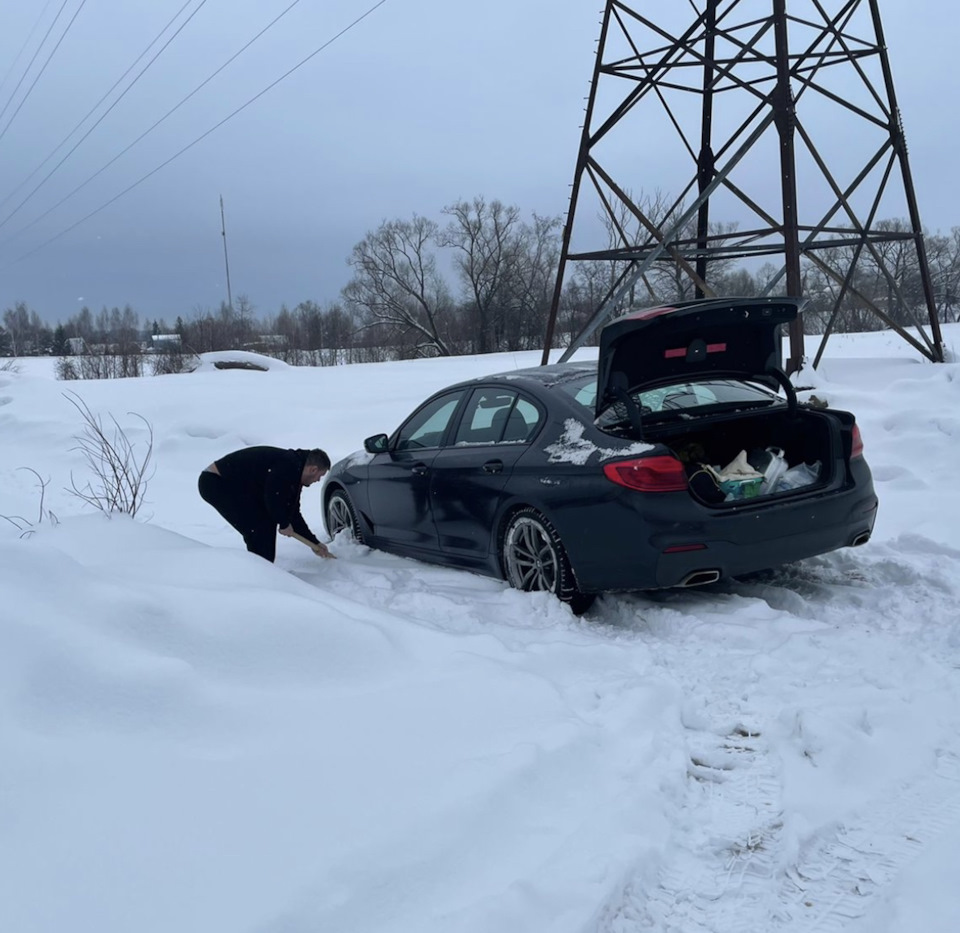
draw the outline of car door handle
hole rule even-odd
[[[411,467],[411,472],[413,475],[420,476],[426,475],[428,471],[427,465],[421,462],[418,462]]]
[[[502,472],[503,468],[503,462],[500,460],[490,460],[483,464],[482,467],[483,472],[491,474],[496,474]]]

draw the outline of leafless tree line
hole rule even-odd
[[[55,355],[62,378],[103,378],[182,371],[197,354],[215,350],[249,349],[299,365],[330,365],[397,358],[537,349],[543,345],[560,255],[561,217],[524,216],[518,207],[478,197],[446,206],[440,222],[421,216],[385,221],[355,245],[347,261],[353,275],[337,300],[323,306],[311,300],[262,316],[245,294],[217,309],[196,309],[188,316],[142,322],[132,307],[103,309],[95,316],[87,307],[52,329],[21,301],[4,312],[0,338],[0,356]],[[884,266],[895,271],[896,289],[877,263],[861,260],[831,328],[835,331],[873,330],[885,326],[869,309],[869,301],[884,307],[894,322],[908,326],[926,317],[920,274],[911,240],[901,239],[882,244]],[[554,333],[561,344],[580,332],[623,271],[623,261],[609,260],[569,265]],[[941,322],[960,321],[960,226],[946,235],[926,235],[925,244]],[[807,332],[820,333],[828,324],[840,286],[822,269],[849,267],[849,256],[821,252],[822,264],[806,262],[803,293],[812,300],[804,319]],[[694,284],[678,264],[666,257],[636,283],[619,310],[694,297]],[[708,284],[719,295],[759,295],[779,271],[771,263],[752,270],[731,260],[711,262]],[[627,215],[601,220],[610,247],[640,236],[636,219]],[[655,195],[642,199],[643,213],[664,228],[671,226],[666,197]],[[908,232],[906,221],[890,220],[885,223],[894,232]],[[734,228],[714,224],[710,234],[719,238]]]

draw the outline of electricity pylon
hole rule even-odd
[[[596,312],[560,357],[565,361],[607,318],[628,308],[638,290],[658,301],[648,275],[664,264],[698,296],[712,296],[711,269],[723,262],[767,263],[763,278],[767,294],[804,295],[805,269],[814,267],[829,287],[817,297],[833,305],[813,366],[818,363],[839,310],[852,304],[878,317],[930,360],[943,361],[942,339],[904,135],[877,0],[789,0],[753,0],[689,0],[685,3],[607,0],[567,215],[543,358],[548,363],[568,265],[603,262],[608,286]],[[803,326],[799,320],[791,327],[788,372],[798,370],[803,358]],[[608,239],[607,248],[582,248],[600,237],[598,218]],[[647,192],[638,204],[631,190]]]

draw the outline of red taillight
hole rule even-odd
[[[645,492],[665,492],[687,490],[687,479],[682,463],[671,456],[663,455],[608,463],[604,465],[603,472],[608,479],[624,487]]]
[[[854,423],[852,430],[852,434],[851,459],[863,456],[863,444],[860,432],[858,426]]]

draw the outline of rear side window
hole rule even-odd
[[[454,442],[456,446],[487,445],[509,443],[526,443],[539,427],[540,413],[535,405],[515,392],[498,388],[481,388],[474,390],[465,408]]]
[[[560,390],[571,396],[577,403],[592,412],[596,402],[597,378],[591,375],[583,375],[585,376],[567,381],[560,386]]]
[[[538,429],[541,417],[539,410],[536,406],[523,397],[519,397],[506,425],[502,441],[508,443],[529,442]]]

